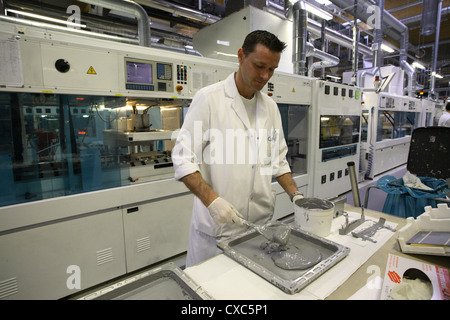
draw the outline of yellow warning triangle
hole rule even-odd
[[[97,74],[93,67],[91,65],[89,69],[87,72],[87,74]]]

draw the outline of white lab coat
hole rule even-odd
[[[251,129],[247,113],[236,86],[233,72],[226,80],[201,89],[194,97],[187,113],[172,153],[175,171],[175,179],[179,179],[198,170],[207,184],[221,197],[233,205],[244,218],[256,224],[264,224],[272,218],[275,204],[275,194],[271,187],[272,178],[290,172],[289,166],[286,160],[287,146],[284,138],[279,110],[276,103],[268,96],[259,92],[256,93],[257,102],[255,128]],[[211,248],[201,247],[208,245],[199,238],[211,237],[218,240],[230,237],[245,230],[244,226],[238,228],[226,224],[218,226],[212,219],[208,210],[198,198],[194,197],[193,211],[188,256],[190,251],[203,252],[194,264],[215,255],[208,252],[218,252],[214,241],[209,241]]]
[[[443,126],[450,127],[450,113],[446,111],[444,111],[444,112],[439,119],[438,124],[438,126]]]

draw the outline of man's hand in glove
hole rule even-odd
[[[241,219],[243,218],[239,212],[228,202],[224,199],[218,196],[208,207],[209,213],[213,219],[217,224],[221,224],[226,223],[231,224],[242,225]]]

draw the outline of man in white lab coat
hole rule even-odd
[[[439,119],[438,124],[438,126],[441,126],[450,127],[450,103],[449,101],[446,105],[445,110]]]
[[[270,32],[257,30],[247,35],[243,45],[238,51],[239,69],[225,80],[201,89],[194,97],[187,113],[172,153],[175,171],[175,179],[182,181],[195,194],[186,265],[188,267],[221,253],[216,243],[246,230],[241,218],[257,224],[265,224],[272,218],[274,210],[275,194],[271,187],[272,177],[276,179],[293,201],[304,196],[298,190],[291,176],[289,165],[286,160],[287,146],[284,138],[279,110],[276,103],[268,96],[260,92],[271,77],[278,65],[282,52],[286,45]]]

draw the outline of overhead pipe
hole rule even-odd
[[[352,49],[353,44],[352,39],[345,35],[331,28],[325,27],[325,40],[326,40],[344,47]],[[279,13],[279,9],[269,0],[270,5],[266,10],[282,19],[287,19],[290,14],[294,11],[293,8],[298,8],[301,4],[298,2],[284,10],[284,14]],[[305,23],[307,28],[306,35],[308,31],[317,36],[321,36],[323,32],[322,25],[321,23],[309,18],[308,17]],[[359,53],[364,56],[372,57],[373,54],[371,48],[361,43],[359,45]],[[294,15],[294,28],[296,28],[296,20]],[[294,29],[294,38],[296,33],[297,35],[298,30]],[[298,41],[294,39],[294,44]],[[307,12],[305,12],[305,13],[307,17]]]
[[[381,48],[383,41],[383,32],[382,28],[384,24],[384,0],[378,0],[379,14],[374,19],[379,21],[374,21],[375,23],[374,38],[374,43],[376,43],[376,49],[374,52],[373,63],[373,67],[379,68],[383,66],[383,53]]]
[[[113,10],[116,10],[134,15],[137,19],[138,27],[139,45],[147,47],[151,47],[151,39],[150,20],[147,13],[143,7],[137,3],[133,1],[127,0],[79,0],[82,2],[93,5],[97,5],[101,7]]]
[[[420,35],[423,36],[429,36],[435,33],[437,25],[436,22],[438,3],[441,0],[424,0],[423,3],[422,9],[421,20]]]
[[[435,44],[432,51],[433,51],[433,59],[431,76],[430,83],[430,96],[434,98],[435,92],[435,77],[436,69],[438,54],[439,39],[440,33],[441,11],[442,7],[442,0],[439,0],[437,14],[436,29],[435,40]]]
[[[381,75],[380,68],[383,63],[381,46],[382,44],[382,34],[383,16],[383,12],[384,11],[380,10],[379,15],[374,18],[379,20],[375,21],[374,36],[374,43],[376,44],[373,51],[372,64],[372,68],[369,70],[365,70],[361,72],[357,84],[363,88],[365,87],[365,80],[367,76],[376,77],[377,73],[381,79]],[[378,0],[379,8],[384,8],[384,0]]]
[[[408,76],[408,85],[407,89],[410,95],[414,94],[411,90],[415,87],[415,74],[410,73],[412,70],[406,60],[409,41],[409,30],[407,26],[397,19],[384,9],[384,0],[377,0],[376,3],[373,1],[360,1],[358,8],[358,16],[360,20],[367,23],[369,18],[373,18],[373,11],[371,7],[377,4],[381,10],[381,20],[379,26],[384,29],[375,30],[375,35],[378,45],[378,51],[375,52],[374,59],[375,60],[373,68],[380,67],[382,62],[381,51],[382,36],[383,32],[391,37],[400,41],[400,67],[402,67]],[[329,0],[334,4],[341,8],[353,7],[354,3],[354,0]],[[365,74],[372,74],[377,71],[373,69]],[[378,36],[377,32],[381,33]]]
[[[381,75],[380,68],[378,67],[372,67],[372,68],[368,70],[364,70],[359,74],[359,78],[357,81],[357,85],[360,87],[365,88],[365,81],[366,77],[370,75],[370,76],[374,77],[378,74],[381,79]]]
[[[292,6],[293,17],[293,49],[292,60],[295,74],[305,75],[307,70],[306,67],[307,33],[307,14],[304,1],[299,1]]]
[[[415,92],[416,76],[416,72],[414,68],[407,62],[407,53],[409,42],[409,29],[403,23],[400,44],[400,55],[399,60],[400,66],[404,71],[407,77],[407,85],[404,89],[404,91],[407,91],[408,96],[413,97]],[[383,1],[383,5],[385,0],[380,0]]]
[[[347,48],[352,49],[353,45],[353,40],[347,36],[342,34],[337,31],[330,28],[325,28],[325,38],[329,41]],[[311,19],[307,19],[307,30],[312,33],[316,35],[321,35],[321,24],[318,22]],[[364,56],[372,56],[373,54],[371,48],[366,45],[359,43],[359,54],[362,54]]]
[[[136,2],[147,7],[160,10],[171,13],[174,15],[178,15],[204,23],[208,24],[212,24],[220,20],[220,17],[215,16],[210,14],[206,14],[199,11],[183,7],[176,4],[161,0],[136,0]]]
[[[354,10],[354,18],[353,31],[352,62],[352,83],[356,84],[357,75],[358,69],[359,47],[359,39],[360,35],[357,24],[357,4],[358,0],[354,0],[355,5]]]
[[[406,59],[400,61],[400,65],[405,72],[407,76],[408,82],[407,87],[403,90],[406,90],[408,95],[409,96],[414,98],[416,78],[415,80],[416,73],[414,67],[413,67],[408,63]]]
[[[307,42],[307,14],[303,0],[293,4],[292,10],[293,14],[293,46],[294,50],[293,54],[294,74],[305,75],[308,70],[308,76],[312,77],[315,69],[334,66],[339,64],[339,58],[316,48],[311,44]],[[306,58],[313,57],[322,60],[318,62],[312,63],[307,70],[306,65]]]
[[[313,57],[321,60],[322,61],[315,62],[310,65],[308,69],[308,76],[310,77],[314,77],[314,70],[321,68],[327,68],[332,67],[338,65],[340,61],[339,58],[321,50],[315,48],[312,44],[308,43],[306,45],[307,49],[306,50],[306,57]]]

